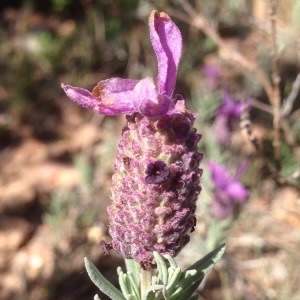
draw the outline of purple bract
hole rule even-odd
[[[127,114],[138,112],[145,116],[152,117],[159,117],[171,112],[175,105],[171,99],[175,87],[178,65],[180,60],[182,49],[182,40],[180,31],[165,13],[160,13],[153,11],[149,17],[150,36],[153,47],[155,51],[158,62],[158,67],[157,86],[155,86],[152,78],[147,78],[140,80],[136,80],[115,78],[104,80],[99,82],[92,92],[78,87],[62,84],[62,87],[69,98],[79,105],[92,110],[100,114],[108,115]]]

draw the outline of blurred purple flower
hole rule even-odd
[[[217,89],[218,84],[218,80],[219,80],[221,76],[219,68],[215,65],[211,64],[206,64],[208,65],[203,66],[201,70],[204,76],[205,76],[204,80],[205,88],[206,89],[209,91],[213,91]]]
[[[233,99],[234,98],[227,93],[223,93],[223,102],[216,114],[216,117],[213,124],[213,134],[216,139],[220,144],[225,145],[229,143],[233,130],[243,111],[249,107],[250,103],[248,102],[237,101]]]
[[[227,170],[222,166],[216,163],[209,163],[208,165],[211,171],[211,178],[215,186],[213,195],[213,199],[211,209],[213,216],[218,219],[225,219],[232,216],[234,212],[234,209],[238,203],[242,203],[246,201],[249,195],[248,189],[243,186],[239,181],[241,177],[247,169],[248,164],[245,160],[239,167],[236,172],[234,176],[231,176]]]
[[[149,19],[150,37],[158,62],[158,73],[156,86],[152,78],[137,80],[116,78],[100,81],[91,93],[87,90],[62,84],[65,93],[76,103],[95,112],[106,115],[127,114],[127,125],[123,130],[114,167],[111,192],[112,203],[108,208],[110,222],[109,231],[113,242],[104,245],[105,250],[113,249],[119,252],[124,258],[132,258],[137,261],[145,268],[150,268],[154,266],[153,251],[157,251],[162,255],[168,254],[174,256],[189,242],[189,234],[195,226],[195,218],[196,200],[201,190],[200,181],[202,170],[198,168],[203,155],[198,152],[197,144],[201,137],[193,126],[195,120],[197,116],[186,109],[184,100],[172,99],[179,61],[181,57],[182,47],[182,39],[180,31],[167,14],[153,11]]]

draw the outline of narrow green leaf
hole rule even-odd
[[[222,244],[214,250],[209,253],[201,259],[199,260],[191,266],[184,272],[188,272],[186,271],[191,270],[195,269],[202,272],[203,274],[203,276],[208,273],[219,260],[220,260],[224,253],[226,248],[226,244]]]
[[[167,291],[170,291],[171,294],[171,291],[175,288],[176,284],[180,278],[181,274],[181,269],[182,268],[178,267],[173,271],[172,275],[169,275],[169,281],[166,287]]]
[[[136,278],[133,276],[131,272],[128,272],[127,274],[130,281],[131,286],[131,290],[134,295],[137,298],[135,299],[140,299],[140,295],[139,286],[137,282],[136,283]]]
[[[170,279],[174,273],[175,270],[171,267],[168,267],[168,281],[169,283]]]
[[[168,281],[166,285],[165,286],[166,288],[169,283],[174,273],[174,269],[171,267],[169,267],[168,270]]]
[[[128,274],[124,273],[120,267],[119,266],[118,270],[120,287],[122,292],[124,296],[127,300],[139,300],[140,298],[138,289],[133,284],[132,286],[132,282]]]
[[[204,277],[200,277],[199,279],[199,275],[198,273],[198,277],[197,274],[194,276],[186,278],[188,279],[183,280],[178,283],[177,288],[171,295],[170,298],[170,300],[177,300],[186,299],[192,295],[193,293],[197,288],[201,282],[203,278]]]
[[[125,298],[128,299],[128,296],[132,294],[131,291],[130,281],[129,280],[127,274],[126,274],[121,271],[119,271],[119,282],[121,290]]]
[[[215,263],[219,261],[224,253],[225,249],[225,244],[223,244],[217,248],[195,263],[191,266],[184,272],[183,272],[181,277],[177,285],[176,291],[172,294],[171,299],[174,300],[179,300],[187,298],[191,296],[201,282],[204,277],[213,267]]]
[[[161,285],[156,285],[151,287],[153,288],[147,292],[145,300],[169,300],[169,298],[166,294],[165,286]]]
[[[140,284],[140,274],[141,268],[140,264],[136,262],[132,259],[125,259],[126,271],[127,269],[127,274],[131,273],[135,279],[137,286],[141,285]]]
[[[121,267],[119,267],[121,266],[117,267],[117,273],[120,277],[121,274],[125,274],[124,273]]]
[[[169,255],[168,255],[163,256],[167,259],[170,265],[174,270],[178,267],[176,262],[173,257],[172,257]]]
[[[196,269],[191,269],[193,270],[186,270],[183,274],[182,272],[182,277],[185,278],[189,278],[196,275],[198,273]]]
[[[189,299],[197,289],[201,282],[203,278],[196,280],[190,285],[186,288],[179,292],[178,294],[174,293],[170,299],[172,300],[176,300]]]
[[[168,271],[167,266],[163,258],[158,252],[154,251],[153,253],[155,260],[157,264],[158,274],[159,278],[164,285],[167,285],[168,279]]]
[[[115,300],[126,300],[120,291],[109,282],[98,270],[92,262],[88,260],[85,256],[84,260],[86,269],[90,278],[93,282],[101,291],[112,299]]]

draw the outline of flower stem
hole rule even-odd
[[[146,269],[141,268],[141,298],[142,300],[146,300],[147,299],[147,295],[151,288],[152,278],[153,273],[153,269],[149,269],[145,270]]]

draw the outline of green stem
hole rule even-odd
[[[146,299],[148,293],[151,288],[152,281],[153,269],[143,270],[145,269],[141,268],[141,298],[142,300],[146,300]]]

